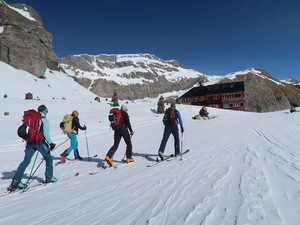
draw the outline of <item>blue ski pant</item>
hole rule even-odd
[[[76,157],[77,155],[76,156],[77,152],[77,151],[74,150],[76,150],[78,149],[78,145],[77,136],[75,133],[71,133],[67,134],[67,135],[70,140],[70,147],[65,151],[67,155],[68,154],[69,155],[70,154],[73,149],[74,151],[74,154]]]
[[[16,172],[13,177],[13,179],[15,179],[21,181],[22,178],[26,169],[30,163],[31,161],[32,156],[34,155],[36,151],[39,151],[44,158],[46,163],[46,166],[45,175],[51,177],[53,176],[53,162],[52,157],[49,150],[48,145],[45,143],[41,143],[43,144],[31,144],[26,146],[25,151],[25,155],[23,160],[20,164]]]
[[[172,134],[174,138],[174,143],[175,153],[176,155],[180,154],[179,141],[179,133],[178,126],[176,125],[167,125],[169,126],[165,126],[164,131],[163,138],[160,145],[159,150],[159,151],[164,152],[166,145],[170,135]]]

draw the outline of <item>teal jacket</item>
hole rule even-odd
[[[49,144],[53,143],[50,137],[49,130],[49,122],[47,118],[46,119],[46,114],[42,112],[40,112],[42,117],[40,125],[40,127],[43,123],[43,134],[47,143]]]

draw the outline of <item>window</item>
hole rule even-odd
[[[234,94],[234,98],[241,98],[242,96],[240,93],[238,94]]]
[[[233,98],[233,94],[226,94],[225,96],[224,94],[224,99],[229,99]]]
[[[244,107],[244,102],[236,102],[234,103],[224,103],[223,106],[224,109],[235,108]]]

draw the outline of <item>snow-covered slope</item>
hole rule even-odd
[[[26,7],[25,4],[23,9],[16,8],[9,5],[5,3],[7,6],[20,14],[29,20],[33,21],[37,21],[36,20],[30,13],[31,12],[28,12]]]
[[[67,101],[68,104],[50,100],[44,103],[50,108],[49,118],[51,125],[51,134],[56,143],[61,143],[65,138],[60,132],[57,125],[62,115],[75,107],[79,110],[81,122],[88,126],[88,139],[90,154],[100,155],[90,162],[78,162],[54,167],[57,178],[65,178],[76,172],[80,173],[80,177],[31,192],[9,196],[1,200],[1,211],[4,216],[0,221],[4,224],[14,224],[16,218],[22,219],[22,223],[37,224],[83,224],[87,222],[93,224],[200,224],[270,224],[299,224],[299,160],[298,139],[299,127],[296,121],[300,120],[298,113],[290,114],[283,112],[264,114],[254,114],[210,109],[210,114],[217,118],[207,121],[194,121],[190,118],[197,113],[198,107],[178,106],[182,113],[186,129],[183,149],[190,148],[191,152],[184,157],[183,161],[174,160],[151,168],[145,167],[153,161],[143,158],[148,154],[154,159],[162,134],[161,116],[152,113],[151,109],[155,108],[156,103],[144,102],[129,103],[128,107],[135,133],[133,140],[135,163],[116,170],[109,170],[93,176],[87,174],[92,171],[96,171],[98,167],[104,164],[103,159],[113,140],[113,133],[108,130],[107,113],[110,107],[103,103],[99,104]],[[1,117],[1,123],[6,127],[10,124],[11,129],[2,130],[1,145],[1,170],[2,176],[1,189],[2,193],[10,183],[10,178],[23,156],[23,144],[16,136],[14,127],[18,126],[21,113],[27,106],[20,104],[10,104],[19,115],[12,117]],[[84,132],[79,137],[81,155],[87,156],[87,152]],[[123,158],[125,147],[122,142],[115,156],[116,162]],[[55,164],[59,162],[59,155],[68,145],[66,144],[53,152]],[[166,148],[166,153],[173,153],[172,138]],[[38,180],[43,179],[43,166],[34,178]],[[31,172],[29,166],[27,173]]]
[[[85,89],[81,89],[67,77],[46,78],[42,81],[28,78],[22,79],[15,73],[1,78],[1,94],[8,94],[8,98],[0,98],[1,111],[0,116],[0,193],[4,193],[10,182],[13,175],[24,156],[24,143],[17,136],[16,131],[21,122],[23,111],[31,108],[35,108],[44,103],[49,109],[50,134],[54,142],[58,145],[68,139],[61,132],[58,125],[64,115],[75,109],[79,111],[80,122],[88,127],[87,132],[80,132],[78,136],[80,153],[84,157],[98,155],[90,161],[69,161],[61,166],[59,155],[69,146],[68,142],[53,151],[54,169],[55,176],[60,179],[71,177],[74,173],[80,173],[77,177],[22,194],[17,193],[0,198],[0,224],[62,224],[141,225],[145,224],[156,225],[214,225],[218,224],[230,225],[234,224],[243,225],[265,224],[280,225],[300,225],[300,185],[300,138],[300,113],[289,114],[287,110],[271,113],[252,113],[221,110],[211,108],[207,109],[214,119],[204,121],[192,120],[199,110],[198,106],[176,105],[182,115],[185,126],[184,136],[181,140],[184,148],[192,150],[183,159],[166,162],[150,168],[146,166],[153,163],[163,134],[162,115],[155,114],[158,99],[137,100],[128,104],[130,118],[135,134],[132,138],[134,163],[115,169],[109,169],[95,175],[88,175],[106,163],[102,160],[113,143],[113,133],[109,128],[107,116],[111,105],[102,99],[101,103],[91,100],[92,94]],[[118,164],[123,157],[126,146],[122,140],[119,148],[114,157],[114,163]],[[23,91],[37,92],[41,100],[22,100]],[[44,162],[33,178],[33,184],[43,180],[45,167]],[[173,139],[171,136],[164,153],[169,154],[173,153]],[[27,169],[23,181],[26,182],[35,158]],[[7,87],[12,84],[16,84],[13,92]],[[65,83],[62,90],[56,82]],[[61,94],[65,94],[66,100],[61,100]],[[4,116],[3,111],[10,112],[9,116]],[[9,83],[12,78],[20,82]],[[42,160],[39,154],[37,164]],[[5,72],[10,73],[10,69],[6,68]],[[121,105],[127,103],[120,100]],[[74,158],[71,152],[70,159]]]
[[[1,99],[5,94],[10,98],[16,98],[23,99],[25,98],[25,94],[29,92],[33,93],[33,96],[36,100],[37,98],[44,99],[55,98],[60,99],[64,98],[89,99],[91,100],[95,98],[96,95],[86,89],[77,83],[70,77],[62,72],[52,71],[47,70],[44,79],[38,78],[27,72],[23,70],[18,70],[5,63],[0,61],[0,95]]]
[[[1,129],[0,148],[1,179],[0,192],[4,192],[23,157],[24,143],[16,136],[16,130],[20,123],[23,111],[29,108],[35,108],[42,103],[49,107],[49,117],[52,140],[60,145],[66,138],[57,127],[63,115],[77,109],[80,113],[80,121],[88,127],[87,133],[81,132],[78,137],[79,143],[79,150],[82,156],[87,157],[89,147],[89,155],[99,155],[90,161],[68,162],[64,165],[59,165],[59,156],[69,145],[64,144],[53,152],[55,176],[62,179],[69,177],[76,172],[81,173],[78,177],[23,194],[16,194],[0,198],[1,224],[121,224],[149,224],[192,225],[204,224],[208,225],[223,224],[248,224],[298,225],[300,221],[299,212],[300,208],[299,185],[300,178],[299,125],[300,114],[283,111],[272,113],[260,114],[209,109],[210,115],[217,118],[205,121],[195,121],[190,118],[199,112],[199,107],[177,105],[184,119],[185,127],[183,149],[189,148],[191,152],[184,156],[182,161],[174,160],[150,168],[146,166],[153,163],[163,133],[162,116],[154,113],[157,100],[128,102],[129,114],[135,134],[132,139],[135,163],[116,169],[111,169],[92,176],[88,172],[97,171],[104,163],[103,159],[113,143],[113,132],[109,130],[107,115],[111,106],[105,102],[98,103],[79,100],[51,100],[30,101],[1,99],[1,105],[5,105],[6,110],[11,112],[11,116],[0,116]],[[125,146],[122,141],[114,158],[116,164],[122,159],[125,151]],[[34,177],[33,184],[44,179],[44,163]],[[164,153],[169,154],[173,153],[173,138],[171,137]],[[26,171],[25,182],[31,169],[32,163]],[[39,155],[37,163],[41,160]],[[150,156],[147,160],[146,155]]]

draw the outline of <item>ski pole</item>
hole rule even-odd
[[[26,183],[27,187],[29,182],[30,181],[38,169],[41,165],[45,158],[43,156],[43,158],[40,163],[37,167],[32,174],[31,173]],[[68,139],[66,140],[54,148],[52,151],[57,148],[63,144],[67,141],[68,141]],[[51,152],[49,148],[49,154]],[[32,169],[33,171],[33,166]],[[37,159],[37,156],[36,157]],[[34,163],[35,165],[35,162]]]
[[[33,171],[33,169],[35,165],[37,159],[38,153],[39,155],[39,151],[37,151],[37,153],[32,167],[31,170],[29,177],[30,177]],[[28,182],[27,180],[26,184]]]
[[[40,163],[32,174],[31,174],[26,183],[26,186],[28,186],[29,181],[30,181],[38,169],[41,165],[44,160],[44,156]]]
[[[122,161],[123,163],[125,161],[126,153],[127,152],[127,148],[126,148]]]
[[[183,144],[183,138],[184,136],[182,131],[181,145],[181,156],[180,160],[182,161],[183,160],[182,156]]]
[[[87,147],[88,159],[90,162],[89,150],[87,137],[87,133],[85,129],[85,131],[86,145]]]
[[[56,149],[69,140],[69,138],[67,139],[60,144],[56,146],[55,147],[53,150],[50,151],[52,151]]]

